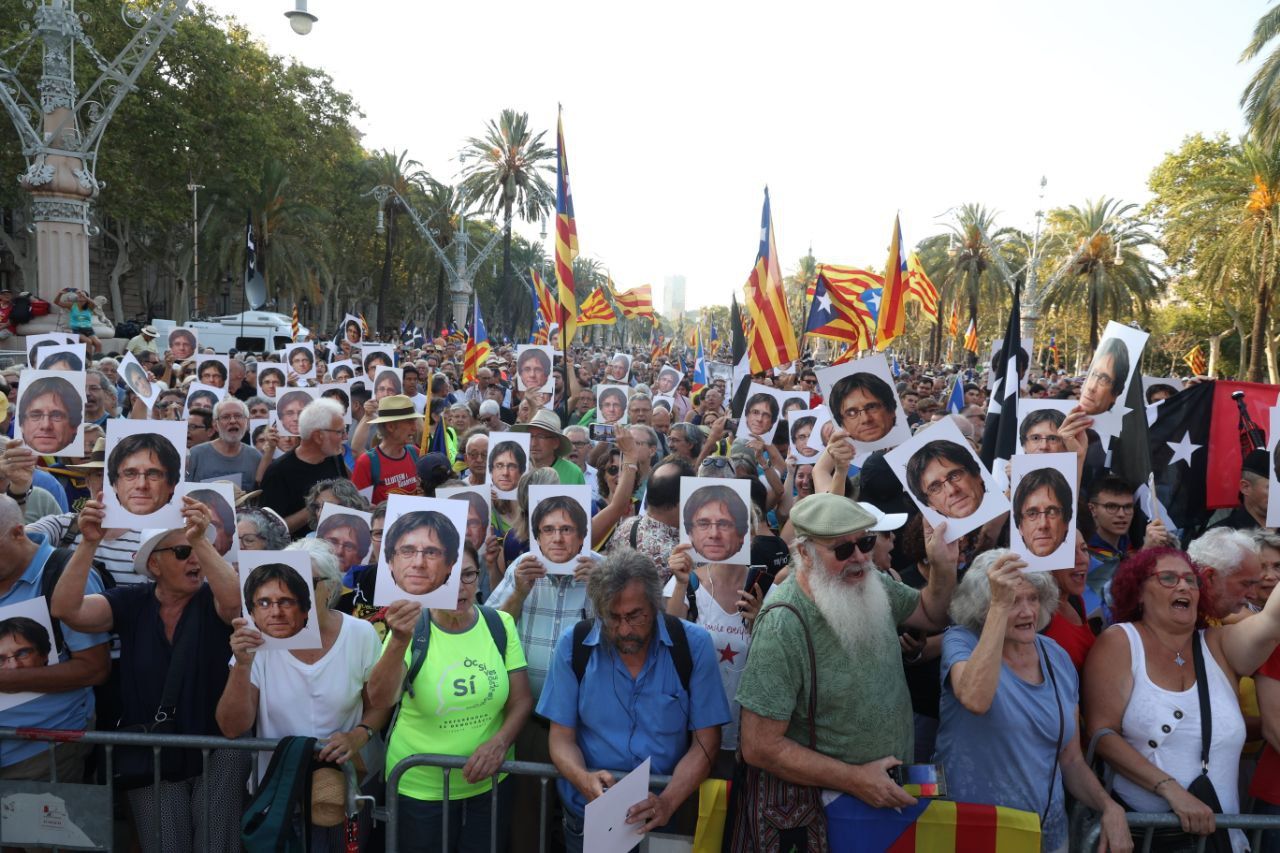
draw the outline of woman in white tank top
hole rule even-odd
[[[1202,576],[1181,550],[1162,548],[1142,551],[1122,562],[1112,581],[1113,611],[1117,624],[1102,633],[1089,656],[1084,671],[1085,717],[1090,733],[1106,735],[1098,740],[1097,751],[1116,772],[1114,794],[1136,812],[1175,812],[1184,831],[1204,836],[1216,828],[1213,812],[1186,790],[1201,772],[1201,713],[1191,644],[1199,642],[1204,658],[1212,726],[1208,772],[1225,814],[1238,813],[1237,773],[1245,729],[1235,690],[1240,674],[1254,672],[1280,641],[1280,604],[1266,607],[1262,613],[1227,627],[1207,627],[1209,602],[1201,594]],[[1232,830],[1231,841],[1236,852],[1248,849],[1243,832]]]

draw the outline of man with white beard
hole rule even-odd
[[[750,654],[736,694],[741,707],[740,743],[748,774],[744,787],[749,798],[759,775],[770,774],[790,783],[848,794],[873,807],[902,807],[916,803],[890,776],[888,771],[913,757],[913,718],[897,634],[907,627],[936,633],[947,627],[947,611],[956,582],[957,544],[944,544],[945,526],[925,530],[930,582],[923,590],[915,590],[876,570],[871,560],[876,519],[851,500],[831,494],[815,494],[798,502],[790,515],[797,537],[792,547],[793,574],[775,589],[755,623]],[[798,849],[815,849],[804,828],[776,837],[777,827],[751,821],[756,809],[739,807],[733,849],[787,849],[793,842]],[[810,719],[811,662],[810,641],[818,675],[814,720]]]

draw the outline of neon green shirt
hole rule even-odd
[[[509,689],[508,673],[526,669],[525,657],[513,619],[503,611],[499,613],[507,632],[506,665],[483,619],[477,611],[473,626],[457,634],[432,623],[427,657],[413,685],[415,695],[404,694],[398,718],[392,730],[386,756],[387,774],[404,757],[422,752],[469,757],[477,747],[491,738],[502,726]],[[443,801],[443,772],[437,767],[416,767],[403,774],[399,784],[399,794],[423,801]],[[450,772],[450,799],[468,798],[491,791],[491,777],[469,785],[459,769]],[[506,760],[514,760],[514,747],[507,750]],[[410,664],[411,649],[406,649],[405,664]]]

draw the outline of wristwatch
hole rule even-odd
[[[28,498],[31,493],[34,486],[30,486],[22,495],[15,495],[10,492],[6,485],[5,494],[19,504],[24,503]]]

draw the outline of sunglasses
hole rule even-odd
[[[839,560],[843,561],[849,559],[853,554],[855,549],[861,553],[868,553],[872,551],[878,538],[877,534],[872,533],[854,540],[844,542],[831,548],[832,554]]]
[[[185,544],[181,545],[162,548],[155,548],[152,553],[157,553],[167,551],[172,551],[175,557],[180,560],[186,560],[191,556],[193,549],[192,545]]]

